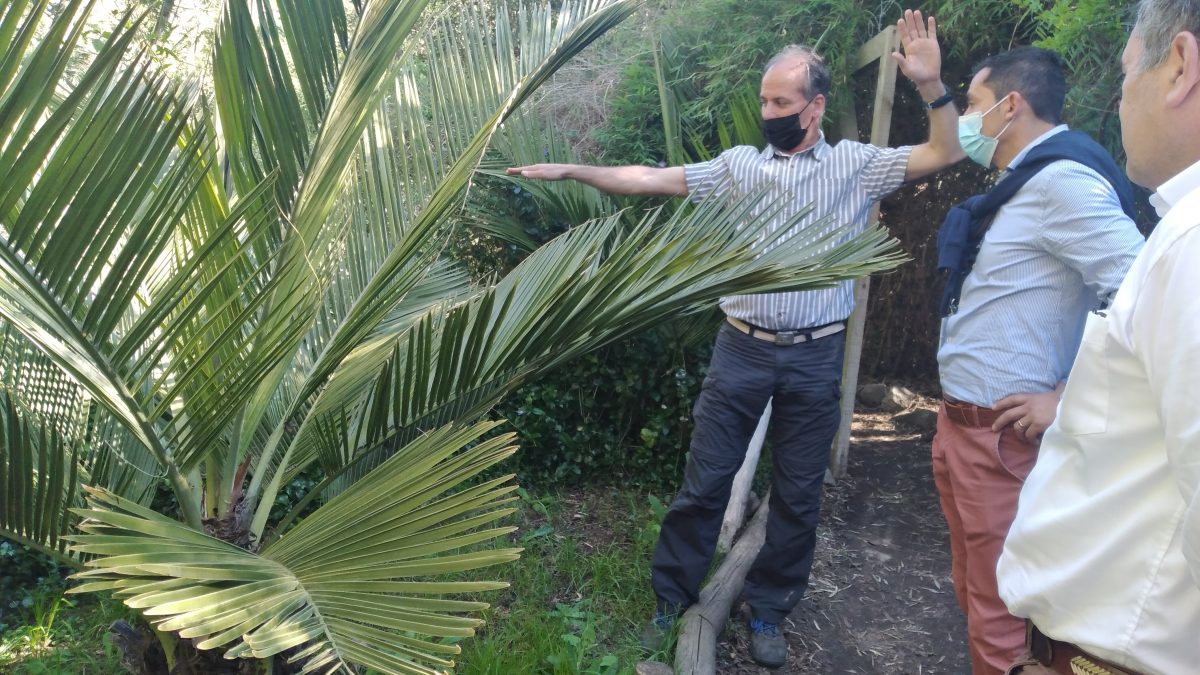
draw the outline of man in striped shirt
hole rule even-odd
[[[973,675],[1000,675],[1025,657],[1025,622],[1011,616],[997,594],[996,565],[1016,510],[1021,487],[1037,458],[1040,436],[1054,418],[1060,390],[1075,358],[1088,312],[1099,308],[1117,288],[1144,241],[1126,211],[1132,211],[1132,189],[1121,171],[1094,141],[1059,122],[1067,87],[1060,58],[1051,51],[1026,46],[984,60],[970,84],[960,141],[973,161],[1007,171],[993,194],[1009,194],[1005,187],[1019,186],[1003,204],[971,229],[987,228],[973,266],[963,282],[960,299],[943,322],[938,360],[943,396],[932,450],[933,472],[950,533],[955,590],[967,620]]]
[[[745,593],[752,615],[752,655],[762,666],[777,667],[786,663],[787,644],[777,627],[802,597],[811,568],[825,465],[838,422],[845,321],[853,307],[852,281],[831,288],[804,292],[730,296],[720,302],[728,319],[719,332],[709,372],[694,410],[695,426],[683,485],[664,520],[652,565],[652,582],[659,608],[643,639],[648,648],[656,649],[677,614],[698,600],[699,587],[709,568],[732,481],[744,458],[748,442],[769,399],[773,401],[771,432],[773,455],[772,492],[766,540],[746,580]],[[957,112],[941,79],[941,60],[934,19],[909,10],[898,23],[904,53],[892,55],[929,105],[930,141],[913,147],[885,148],[845,140],[831,147],[819,131],[831,79],[822,58],[811,49],[792,45],[768,62],[759,90],[764,130],[770,145],[762,150],[745,146],[730,149],[709,162],[669,168],[536,165],[510,169],[508,173],[541,180],[573,179],[615,194],[687,196],[694,200],[768,190],[773,199],[787,201],[773,225],[776,229],[811,204],[814,209],[794,226],[793,234],[820,222],[866,228],[870,206],[908,180],[924,177],[963,158],[957,139]]]

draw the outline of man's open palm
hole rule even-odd
[[[941,60],[940,47],[937,40],[936,20],[931,16],[925,21],[920,11],[906,10],[904,17],[898,20],[897,25],[903,51],[892,54],[902,72],[917,85],[930,83],[941,79]]]

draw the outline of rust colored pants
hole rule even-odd
[[[976,427],[960,424],[947,417],[944,403],[940,410],[932,450],[933,473],[950,534],[952,557],[952,576],[958,601],[967,618],[969,644],[973,675],[1001,675],[1026,656],[1024,621],[1010,615],[998,595],[996,568],[1003,544],[1016,513],[1019,494],[1024,481],[1036,462],[1037,445],[1021,440],[1008,427],[997,434],[988,427]]]

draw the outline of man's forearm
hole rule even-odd
[[[958,139],[958,126],[959,112],[953,102],[951,102],[929,111],[930,127],[928,145],[932,151],[944,158],[946,165],[962,160],[965,156]],[[927,103],[934,101],[948,92],[947,88],[940,80],[918,86],[919,95]]]
[[[609,193],[627,195],[658,196],[683,196],[687,194],[686,181],[682,167],[658,168],[639,166],[606,167],[585,165],[571,165],[566,172],[566,177],[583,183]]]
[[[905,173],[905,180],[915,180],[940,170],[963,159],[965,155],[958,140],[958,112],[956,106],[951,102],[929,110],[930,128],[928,141],[913,148]],[[917,85],[918,93],[927,104],[944,96],[947,90],[945,86],[939,79]]]

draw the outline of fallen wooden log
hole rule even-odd
[[[753,511],[753,507],[748,507],[751,485],[760,457],[772,409],[772,404],[769,399],[748,447],[746,457],[734,480],[731,494],[723,520],[717,545],[717,553],[722,554],[730,550],[734,538],[744,523],[747,511]]]
[[[675,671],[676,675],[714,675],[716,671],[716,643],[730,613],[733,603],[742,590],[746,575],[765,539],[766,524],[769,507],[769,491],[744,532],[708,583],[701,591],[699,601],[685,612],[676,650]]]

